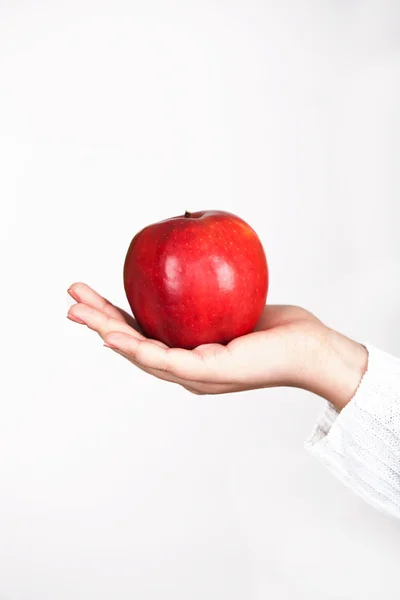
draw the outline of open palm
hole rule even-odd
[[[319,346],[322,342],[326,328],[315,316],[300,307],[290,306],[266,306],[262,316],[254,332],[234,340],[225,346],[217,344],[205,344],[190,351],[177,348],[170,348],[161,342],[147,338],[140,333],[133,318],[113,305],[84,283],[74,283],[68,291],[70,295],[76,302],[69,310],[68,316],[72,321],[86,325],[101,336],[106,345],[141,369],[158,378],[178,384],[196,394],[215,394],[282,385],[301,385],[301,379],[310,362],[310,355],[317,354]]]

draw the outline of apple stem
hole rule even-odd
[[[185,218],[190,218],[191,214],[190,212],[186,211],[185,210],[185,215],[184,213]]]

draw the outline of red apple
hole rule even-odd
[[[130,306],[140,326],[148,337],[162,341],[169,346],[191,349],[206,343],[226,343],[253,330],[261,315],[265,304],[268,286],[268,268],[263,247],[255,231],[243,220],[232,214],[220,211],[200,211],[165,220],[144,228],[132,240],[126,258],[124,268],[124,286]]]

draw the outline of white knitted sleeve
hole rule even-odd
[[[368,368],[354,397],[339,414],[329,402],[312,434],[305,444],[306,448],[315,456],[345,484],[376,508],[400,519],[400,360],[393,357],[371,346],[366,346],[369,354]]]

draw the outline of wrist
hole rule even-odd
[[[310,357],[307,371],[308,375],[305,381],[305,388],[329,401],[339,411],[343,409],[355,394],[368,365],[368,351],[363,345],[329,328],[325,328],[316,342],[317,346]]]

